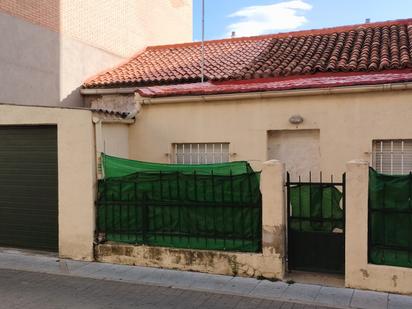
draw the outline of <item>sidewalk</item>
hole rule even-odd
[[[412,308],[412,297],[385,293],[358,290],[297,283],[291,284],[246,278],[204,274],[200,273],[169,270],[144,267],[119,265],[90,262],[84,262],[58,259],[57,257],[30,252],[1,248],[0,253],[0,269],[28,271],[85,278],[115,281],[164,287],[170,287],[195,291],[200,291],[224,294],[245,296],[264,299],[282,301],[290,301],[298,303],[332,307],[336,308],[399,309]]]

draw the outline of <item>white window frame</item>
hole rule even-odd
[[[171,163],[178,164],[206,164],[223,163],[230,162],[230,143],[226,142],[207,142],[193,143],[184,142],[180,143],[172,143],[172,150]],[[188,162],[184,161],[187,154],[189,157]],[[181,155],[183,159],[180,163],[178,159]],[[179,146],[181,146],[180,151],[179,153]],[[210,153],[210,145],[212,150]],[[210,160],[209,158],[213,158]]]
[[[409,174],[412,170],[412,139],[377,139],[372,141],[372,167],[380,173],[392,175],[402,175]]]

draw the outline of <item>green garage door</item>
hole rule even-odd
[[[7,246],[54,251],[58,250],[58,185],[57,162],[57,126],[0,126],[0,246]]]

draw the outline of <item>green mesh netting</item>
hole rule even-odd
[[[238,161],[225,163],[213,164],[169,164],[146,162],[126,159],[105,155],[107,154],[102,154],[102,164],[105,178],[124,176],[138,172],[180,172],[184,174],[193,174],[194,171],[199,175],[210,175],[213,170],[213,175],[231,175],[236,175],[253,172],[253,170],[247,161]]]
[[[331,185],[314,183],[309,185],[305,184],[292,186],[290,189],[290,201],[291,205],[290,228],[297,231],[309,232],[314,231],[327,232],[331,232],[336,228],[343,229],[343,212],[339,205],[342,198],[342,194],[338,189]]]
[[[369,172],[369,259],[370,263],[397,266],[412,267],[412,206],[411,202],[412,192],[412,175],[390,175],[380,174],[371,168]]]
[[[172,165],[165,171],[139,172],[120,177],[109,177],[99,182],[97,231],[106,233],[107,240],[126,243],[185,248],[254,252],[261,251],[261,196],[259,188],[259,173],[252,172],[240,173],[241,168],[247,171],[251,170],[247,163],[231,164],[238,169],[238,174],[231,173],[230,164],[224,164],[224,168],[217,164],[204,166],[195,166],[195,172],[188,167],[183,173],[180,168],[173,170],[176,165]],[[127,168],[120,166],[120,172],[115,170],[115,165],[110,165],[110,175],[127,172]],[[124,160],[110,157],[111,162],[120,162]],[[153,167],[167,166],[143,162]],[[130,160],[123,161],[132,165]],[[107,164],[107,155],[103,163]],[[229,175],[218,175],[217,170],[222,174]],[[217,169],[210,169],[213,165]],[[142,163],[138,162],[136,167]]]

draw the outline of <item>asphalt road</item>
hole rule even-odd
[[[231,308],[242,309],[251,308],[256,309],[270,308],[295,309],[299,308],[310,309],[329,309],[325,307],[286,302],[266,300],[255,298],[203,292],[180,289],[102,280],[75,277],[31,272],[0,269],[0,308],[23,308],[27,309],[36,308],[44,309],[53,308],[61,309],[66,308],[152,308],[160,309],[165,308],[193,308],[202,309],[211,308],[215,309],[222,308]]]

